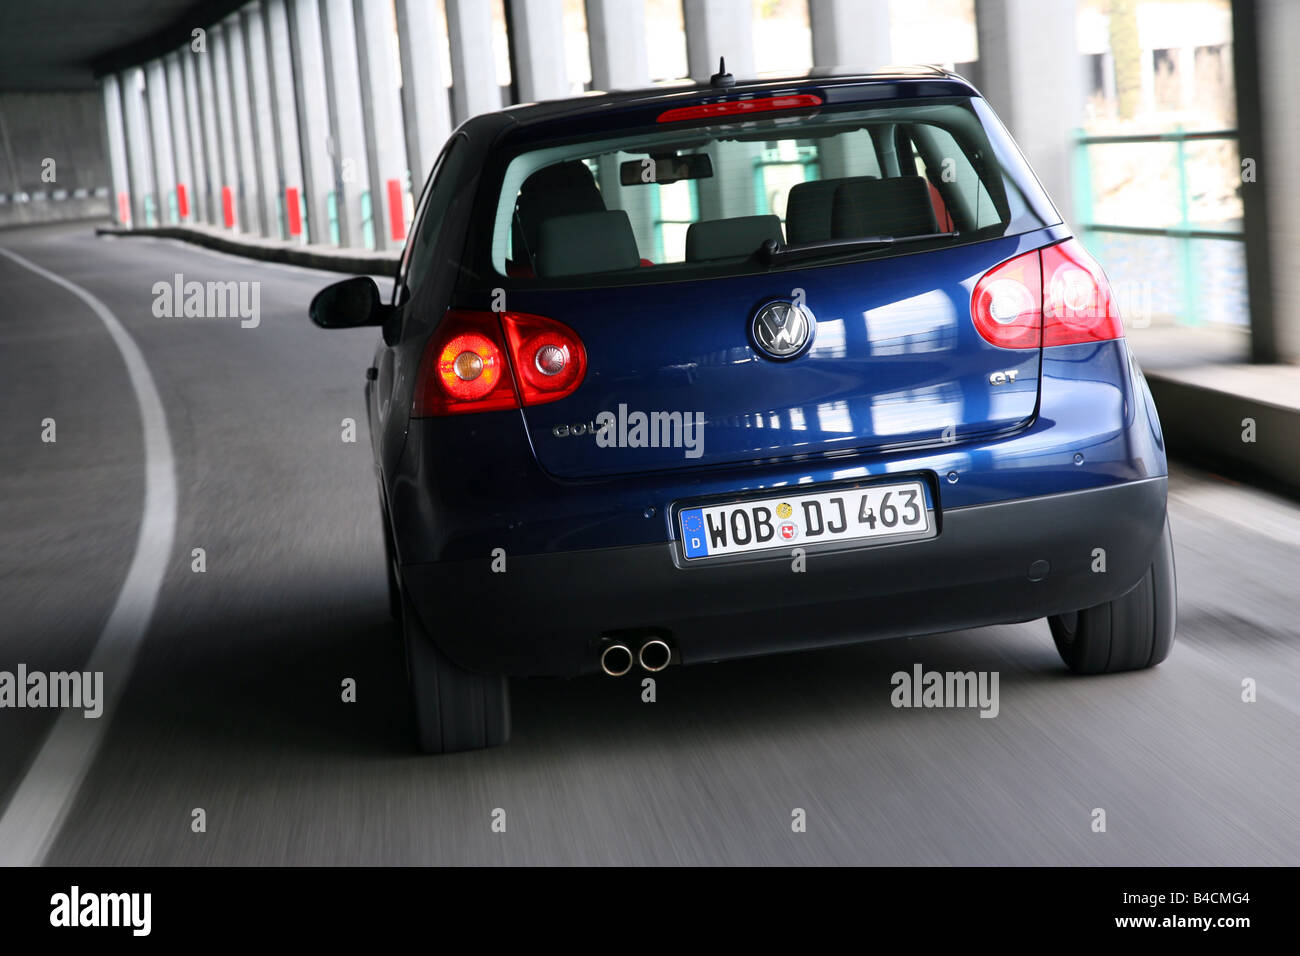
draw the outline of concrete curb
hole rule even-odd
[[[290,242],[241,236],[213,228],[177,226],[146,227],[130,229],[116,226],[103,226],[96,229],[96,234],[123,237],[146,236],[181,240],[215,250],[256,260],[284,263],[332,272],[365,275],[394,275],[400,258],[398,254],[312,245],[302,245]]]
[[[1196,462],[1212,463],[1218,471],[1227,463],[1244,474],[1262,476],[1295,493],[1300,492],[1300,408],[1228,390],[1174,371],[1145,371],[1146,376],[1157,406],[1169,454]],[[1244,419],[1254,419],[1255,441],[1243,441]],[[1295,373],[1300,380],[1300,368]]]

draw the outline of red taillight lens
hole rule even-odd
[[[660,123],[681,122],[733,116],[754,113],[821,107],[823,98],[815,94],[791,94],[771,97],[757,97],[674,108],[661,113],[656,120]]]
[[[975,326],[983,338],[995,346],[1017,349],[1038,348],[1042,323],[1042,287],[1039,255],[1036,250],[1006,261],[989,270],[977,283],[972,294],[971,309]]]
[[[973,320],[982,337],[997,347],[1021,349],[1074,344],[1114,339],[1124,336],[1121,320],[1108,282],[1100,267],[1075,239],[1026,253],[995,266],[978,281],[972,295],[971,308]]]
[[[523,405],[533,405],[556,401],[572,393],[581,383],[585,376],[587,361],[585,347],[573,330],[553,319],[524,313],[504,312],[501,317]]]
[[[506,352],[496,315],[489,312],[449,310],[426,347],[420,369],[413,411],[414,417],[424,417],[515,408],[518,402],[507,364]]]
[[[1072,239],[1041,250],[1044,294],[1043,305],[1043,346],[1086,343],[1124,337],[1122,322],[1110,285],[1101,268],[1077,240]]]
[[[425,350],[418,379],[413,416],[424,417],[508,409],[531,405],[553,402],[572,393],[584,380],[587,364],[585,347],[575,332],[560,322],[541,316],[512,312],[500,313],[449,309]]]
[[[438,356],[437,371],[439,382],[453,399],[463,401],[473,401],[488,395],[501,380],[503,359],[500,349],[485,336],[472,332],[458,335],[445,345]]]

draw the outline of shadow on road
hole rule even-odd
[[[214,608],[184,628],[164,620],[157,622],[113,728],[116,740],[155,743],[216,759],[312,752],[383,758],[414,755],[401,644],[382,598],[367,579],[364,590],[355,582],[317,582],[277,596],[272,608]],[[977,630],[713,664],[674,667],[655,675],[655,702],[643,702],[645,674],[634,672],[621,678],[535,679],[513,681],[514,739],[505,754],[532,755],[581,743],[588,753],[606,746],[627,749],[724,727],[756,736],[795,725],[841,729],[848,723],[867,729],[890,713],[891,674],[919,663],[933,670],[999,670],[1003,694],[1012,687],[1068,680],[1042,622],[1029,625]],[[356,680],[356,703],[342,701],[344,679]],[[172,605],[184,607],[184,597],[173,595]]]

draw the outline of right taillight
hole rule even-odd
[[[565,325],[550,318],[523,313],[449,309],[426,346],[419,371],[413,413],[416,418],[509,409],[555,401],[572,393],[583,381],[586,371],[586,349],[577,334]]]
[[[1042,321],[1041,267],[1038,252],[1034,250],[1001,263],[988,271],[977,283],[972,294],[971,309],[975,326],[985,340],[996,346],[1013,349],[1035,348],[1039,346]]]
[[[1109,283],[1101,269],[1076,240],[1071,239],[1057,245],[1025,253],[997,265],[978,280],[971,298],[972,321],[983,338],[995,346],[1013,349],[1044,347],[1092,342],[1123,337],[1122,324]]]
[[[1043,346],[1077,344],[1121,338],[1124,334],[1122,322],[1110,285],[1101,268],[1077,240],[1072,239],[1041,250],[1043,291]]]

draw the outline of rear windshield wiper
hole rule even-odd
[[[954,231],[910,235],[898,237],[890,236],[880,236],[818,241],[789,245],[784,245],[773,239],[765,240],[758,252],[759,259],[769,264],[777,261],[819,256],[824,254],[849,253],[856,251],[922,241],[956,237],[960,233]]]

